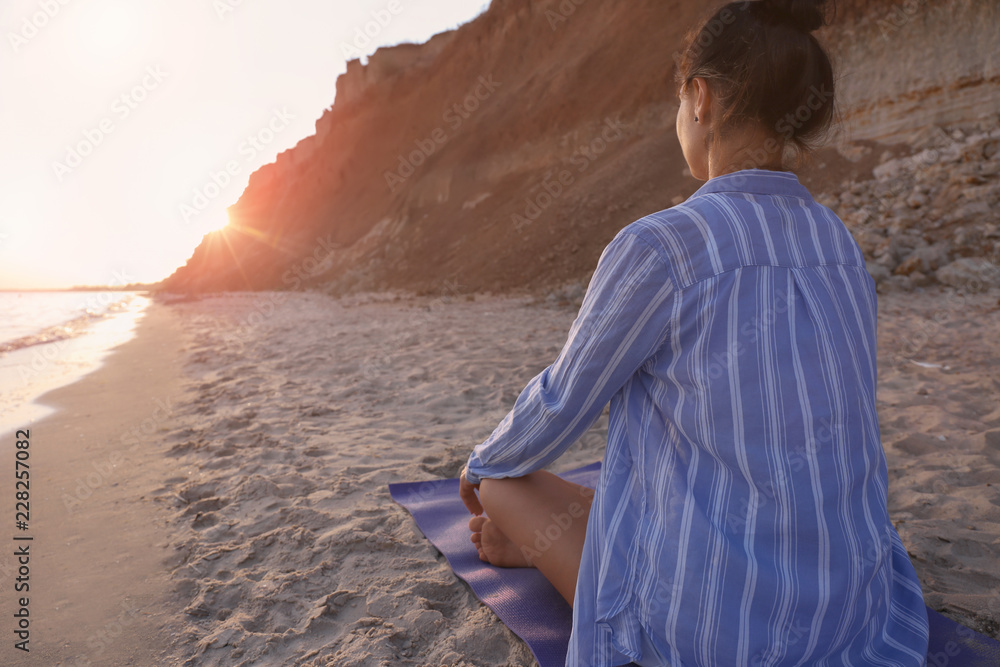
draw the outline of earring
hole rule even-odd
[[[695,115],[694,120],[697,124],[699,121],[699,120],[698,116],[696,116]]]

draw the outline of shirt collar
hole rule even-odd
[[[715,177],[704,183],[690,198],[712,193],[732,192],[769,195],[777,195],[811,199],[809,191],[799,182],[798,178],[794,173],[757,169],[747,169]]]

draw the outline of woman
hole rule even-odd
[[[876,416],[876,296],[861,253],[837,215],[816,203],[794,174],[781,170],[786,152],[805,150],[830,127],[834,107],[832,67],[812,32],[825,24],[824,1],[760,0],[727,4],[694,33],[679,62],[678,136],[692,175],[708,182],[685,203],[639,220],[623,229],[605,249],[565,345],[555,362],[531,381],[491,437],[473,449],[460,488],[480,557],[499,566],[536,566],[574,607],[568,665],[884,665],[923,665],[927,647],[927,619],[918,579],[886,511],[887,473]],[[608,443],[596,495],[542,470],[590,427],[610,400]]]

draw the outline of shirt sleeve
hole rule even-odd
[[[577,317],[570,329],[567,340],[556,360],[528,383],[509,412],[487,440],[475,447],[468,461],[466,478],[476,485],[484,478],[519,477],[542,468],[556,459],[592,425],[611,398],[648,359],[654,355],[666,339],[673,300],[673,287],[665,261],[651,245],[625,228],[606,248],[600,258]]]

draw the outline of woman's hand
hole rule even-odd
[[[479,488],[479,484],[473,484],[468,481],[466,477],[466,468],[463,468],[460,478],[460,485],[459,494],[464,504],[471,514],[478,516],[483,515],[483,508],[476,492]]]

